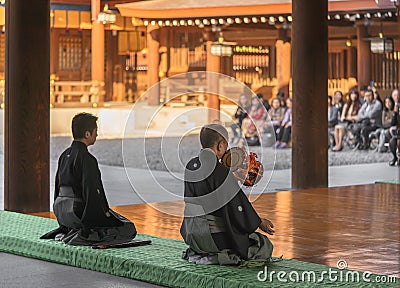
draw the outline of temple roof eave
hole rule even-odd
[[[146,19],[171,19],[198,18],[221,17],[238,16],[292,14],[292,0],[277,0],[269,1],[267,5],[263,0],[252,0],[244,1],[232,0],[217,5],[215,1],[208,1],[178,0],[174,1],[160,0],[154,0],[150,1],[143,1],[116,5],[122,15],[128,17],[134,17]],[[375,1],[367,0],[357,0],[353,1],[341,0],[329,0],[329,12],[344,11],[352,12],[356,11],[377,10],[394,8],[393,6],[383,7],[378,7]]]

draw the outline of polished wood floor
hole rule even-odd
[[[375,184],[358,186],[279,192],[260,195],[253,205],[261,217],[269,218],[275,225],[275,236],[269,236],[274,245],[274,256],[281,256],[308,262],[323,264],[335,267],[338,260],[346,260],[349,269],[353,269],[388,275],[400,276],[400,207],[400,185],[388,184]],[[179,231],[182,218],[158,211],[169,211],[173,214],[182,213],[183,209],[183,202],[164,202],[157,203],[120,206],[112,208],[134,222],[139,233],[152,235],[174,239],[181,239]],[[55,217],[50,213],[40,213],[35,215],[47,217]]]

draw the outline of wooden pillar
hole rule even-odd
[[[353,64],[353,47],[349,47],[346,49],[347,61],[346,65],[347,69],[346,74],[347,78],[354,77]]]
[[[285,97],[289,97],[289,86],[291,75],[291,44],[287,41],[289,40],[287,36],[287,30],[283,29],[278,29],[278,39],[275,44],[276,52],[276,67],[277,87],[278,91],[284,91]]]
[[[361,23],[357,27],[357,74],[358,86],[359,92],[362,85],[368,85],[371,80],[371,57],[370,44],[369,40],[363,40],[368,37],[368,27]]]
[[[92,81],[98,81],[101,85],[99,86],[100,88],[98,101],[101,105],[104,101],[103,89],[104,81],[104,47],[105,45],[104,26],[102,23],[98,23],[97,20],[98,15],[100,12],[100,0],[91,0],[92,26],[91,44],[92,58],[91,65]]]
[[[150,89],[151,87],[159,82],[159,71],[160,59],[159,50],[160,46],[159,39],[159,32],[160,34],[159,28],[156,24],[147,26],[147,31],[148,65],[147,78],[148,76],[148,85],[147,89]],[[148,90],[148,105],[160,105],[160,93],[159,86],[155,89]]]
[[[113,35],[113,31],[106,31],[105,34],[106,42],[105,40],[106,45],[107,57],[105,64],[106,69],[105,80],[105,89],[106,93],[104,99],[104,101],[108,101],[117,100],[113,98],[113,87],[114,81],[113,77],[114,73],[114,68],[117,64],[118,58],[118,37]]]
[[[218,94],[212,94],[208,93],[207,96],[208,120],[209,124],[220,120],[220,102]],[[213,41],[206,41],[207,56],[206,71],[209,72],[220,73],[221,67],[221,60],[220,56],[212,55],[211,48]],[[219,79],[218,75],[214,74],[207,75],[207,91],[219,91]]]
[[[276,60],[276,47],[274,46],[270,46],[269,61],[269,78],[271,79],[276,78],[276,65],[277,67]],[[273,96],[275,96],[274,94]]]
[[[5,173],[4,206],[5,210],[27,213],[45,211],[49,211],[49,145],[50,141],[49,137],[50,123],[49,110],[50,44],[50,0],[33,1],[14,0],[6,2],[6,54],[5,81],[6,87],[5,110],[5,152],[4,169]]]
[[[327,98],[328,64],[328,30],[327,26],[328,0],[293,0],[292,48],[293,78],[293,100],[292,157],[292,185],[294,189],[302,189],[322,187],[328,187],[328,174],[327,127]]]

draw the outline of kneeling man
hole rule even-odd
[[[238,181],[230,170],[219,161],[226,152],[228,147],[228,131],[220,124],[209,124],[202,128],[200,134],[200,141],[203,148],[198,156],[190,160],[186,167],[184,186],[185,207],[184,218],[181,228],[181,235],[189,247],[182,257],[192,263],[201,264],[237,264],[244,260],[267,260],[272,256],[273,245],[265,235],[255,232],[258,228],[267,233],[273,235],[273,225],[269,220],[260,218],[239,186]]]
[[[74,140],[71,146],[63,152],[59,159],[55,182],[54,204],[53,208],[60,227],[42,236],[41,239],[54,239],[59,240],[71,245],[107,245],[118,244],[130,241],[136,236],[136,230],[134,224],[127,219],[110,209],[106,198],[100,172],[96,158],[88,151],[87,147],[95,143],[97,135],[97,117],[88,113],[80,113],[75,116],[72,121],[72,132]]]

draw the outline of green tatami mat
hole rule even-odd
[[[384,180],[380,181],[376,181],[375,183],[378,184],[400,184],[400,180]]]
[[[280,287],[286,284],[290,287],[315,287],[324,284],[334,287],[342,286],[353,287],[377,287],[377,283],[373,283],[378,275],[369,275],[370,283],[362,281],[362,272],[353,272],[360,276],[360,281],[345,282],[345,274],[349,271],[335,269],[325,266],[288,259],[278,262],[269,263],[267,267],[268,278],[264,281],[258,281],[257,274],[264,278],[264,267],[239,267],[205,266],[189,264],[181,258],[182,252],[186,247],[182,241],[173,240],[138,234],[137,239],[152,239],[153,245],[116,249],[96,250],[89,247],[69,246],[53,240],[39,240],[41,235],[58,226],[55,220],[10,212],[0,211],[0,251],[97,271],[139,280],[169,287],[202,287],[206,288],[215,287]],[[329,270],[336,271],[336,279],[328,276]],[[279,272],[281,276],[282,282],[276,277]],[[387,282],[381,287],[390,287]],[[342,272],[343,281],[339,280]],[[312,272],[317,276],[313,279]],[[395,282],[391,287],[397,287]],[[350,281],[354,277],[347,277]]]

